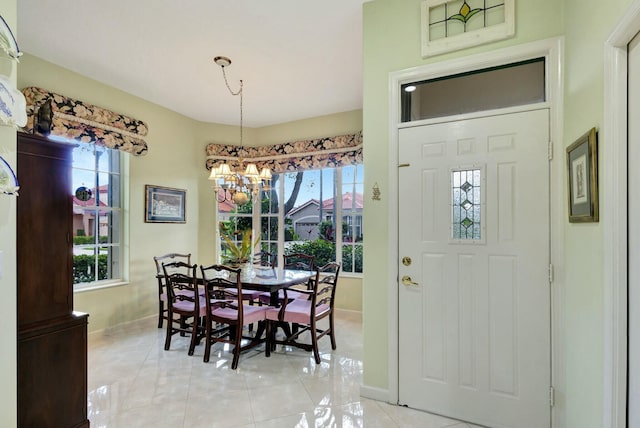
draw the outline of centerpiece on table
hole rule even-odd
[[[253,258],[254,248],[259,246],[260,239],[259,237],[252,243],[252,234],[250,229],[247,229],[242,232],[242,240],[237,243],[227,234],[222,233],[221,235],[223,240],[222,246],[225,252],[222,256],[223,263],[237,268],[241,268],[243,272],[253,272]]]

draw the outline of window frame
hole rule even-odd
[[[343,168],[352,167],[356,169],[362,165],[362,178],[355,173],[354,174],[353,190],[355,199],[355,189],[358,184],[364,185],[364,167],[361,163],[351,165],[309,170],[310,171],[332,170],[333,175],[334,201],[333,215],[323,214],[324,218],[335,222],[335,219],[343,219],[343,213],[342,199],[343,192],[342,174]],[[274,218],[276,215],[272,213],[262,213],[262,199],[258,202],[254,202],[252,212],[252,227],[253,237],[262,232],[262,222],[264,218]],[[282,209],[279,209],[277,215],[278,226],[277,235],[277,252],[278,262],[285,250],[285,217]],[[278,207],[283,207],[286,201],[285,188],[285,180],[281,177],[285,174],[298,171],[289,171],[280,173],[281,178],[277,180]],[[343,241],[342,233],[335,233],[335,259],[339,261],[343,266],[343,245],[345,245],[345,241]],[[362,278],[365,272],[354,272],[355,263],[350,271],[341,270],[341,275],[348,277]],[[355,247],[356,244],[362,245],[364,250],[364,241],[346,243]],[[219,223],[220,212],[219,209],[220,204],[217,201],[216,211]],[[234,210],[228,213],[229,220],[237,215]],[[221,260],[222,250],[218,244],[218,260]],[[359,225],[360,230],[363,230],[364,222],[362,219]],[[357,216],[351,214],[355,224]],[[267,241],[271,249],[273,241]],[[364,219],[364,208],[360,218]],[[265,242],[261,240],[260,244],[261,248]],[[220,233],[219,226],[216,234]],[[352,232],[356,226],[352,225]],[[342,221],[338,230],[341,230]],[[336,189],[340,192],[336,194]],[[260,251],[257,248],[255,252]]]
[[[100,242],[99,225],[94,223],[94,232],[97,227],[96,238],[93,243],[76,245],[72,243],[72,251],[82,247],[94,249],[94,254],[100,254],[100,249],[105,247],[112,248],[117,247],[117,260],[114,261],[108,256],[108,272],[115,263],[119,268],[119,273],[116,278],[100,279],[88,282],[74,282],[73,287],[74,292],[81,292],[123,285],[128,283],[128,254],[126,238],[129,225],[129,218],[126,203],[127,199],[126,194],[129,187],[129,158],[120,151],[101,146],[96,146],[91,143],[81,143],[71,140],[65,140],[65,142],[76,145],[80,144],[93,146],[93,158],[96,158],[97,149],[102,150],[102,153],[107,153],[111,156],[116,154],[117,171],[113,172],[115,168],[109,166],[108,170],[101,169],[98,162],[94,162],[92,168],[77,168],[72,161],[70,172],[73,177],[75,171],[87,171],[96,176],[108,174],[109,176],[118,175],[117,185],[110,188],[110,193],[119,199],[119,206],[115,207],[111,203],[106,207],[83,207],[88,211],[93,210],[119,214],[119,224],[117,228],[117,232],[111,229],[111,237],[116,236],[115,243],[113,238],[106,244]],[[76,183],[73,183],[72,191],[75,192]],[[94,192],[96,183],[91,183]],[[75,231],[72,231],[72,238],[75,237]],[[109,249],[108,255],[112,254]]]

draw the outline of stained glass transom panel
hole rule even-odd
[[[424,0],[421,5],[422,15],[421,19],[422,51],[422,57],[436,55],[511,37],[515,35],[515,0]]]
[[[503,23],[505,22],[505,4],[503,0],[454,0],[430,8],[429,12],[429,35],[430,40],[437,40]]]
[[[452,171],[452,238],[458,240],[481,240],[481,214],[482,210],[481,195],[481,169],[470,169]]]

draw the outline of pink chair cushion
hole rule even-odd
[[[261,321],[265,319],[266,308],[258,306],[243,305],[243,324],[246,325],[251,324],[255,322]],[[213,310],[212,314],[217,317],[222,318],[233,321],[238,321],[238,310],[228,307],[224,308],[218,308]]]
[[[184,312],[193,312],[195,304],[194,302],[186,301],[177,301],[173,304],[173,308],[177,309]],[[199,316],[205,316],[207,309],[206,302],[200,300],[199,305],[200,309],[199,310]]]
[[[311,308],[311,302],[307,300],[295,300],[288,304],[285,309],[283,321],[292,323],[305,324],[310,324]],[[271,308],[267,310],[265,317],[268,320],[278,321],[280,309],[276,308]],[[316,309],[316,317],[330,310],[330,306],[326,304],[321,304]]]
[[[303,293],[296,291],[292,289],[287,289],[287,297],[290,302],[296,299],[307,300],[309,296]],[[261,303],[269,304],[270,302],[271,294],[268,292],[261,292],[259,295],[259,299]],[[284,301],[284,291],[279,289],[278,296],[279,301]]]

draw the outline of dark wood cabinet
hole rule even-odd
[[[21,332],[18,343],[18,427],[88,427],[87,412],[87,361],[86,355],[87,341],[87,316],[79,314],[69,318],[59,318],[45,327]]]
[[[21,428],[38,427],[74,428],[89,427],[87,416],[87,315],[73,312],[72,248],[71,145],[52,142],[41,136],[18,133],[18,181],[20,185],[20,195],[17,202],[17,261],[18,395],[18,424]]]

